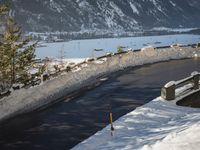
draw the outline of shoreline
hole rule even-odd
[[[0,100],[0,123],[8,119],[16,116],[22,114],[34,111],[39,109],[43,109],[49,106],[62,100],[62,98],[70,95],[74,95],[80,92],[81,89],[85,90],[84,89],[94,84],[98,83],[98,79],[101,79],[101,77],[108,76],[113,73],[117,71],[123,70],[124,68],[133,67],[165,61],[176,59],[192,58],[196,54],[200,54],[197,48],[187,47],[180,47],[176,48],[165,48],[149,50],[149,49],[137,51],[136,52],[130,51],[120,54],[109,56],[93,61],[84,63],[80,65],[80,70],[74,72],[64,73],[52,79],[45,82],[41,85],[37,86],[27,89],[22,89],[18,91],[13,92],[11,95]]]

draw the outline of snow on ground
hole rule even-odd
[[[185,129],[182,130],[184,131],[170,133],[170,134],[166,136],[163,140],[159,141],[152,145],[146,145],[141,149],[144,150],[164,150],[164,149],[168,150],[170,145],[170,149],[173,150],[199,150],[200,144],[200,134],[197,133],[200,133],[200,122],[198,122],[193,125],[192,125]]]
[[[52,61],[52,65],[57,65],[61,63],[62,62],[68,64],[72,63],[76,64],[81,63],[87,60],[85,59],[87,58],[68,58],[64,59],[53,59]]]
[[[149,103],[140,107],[133,111],[120,118],[114,122],[114,136],[111,136],[110,130],[110,126],[108,126],[91,137],[87,139],[73,148],[73,150],[91,150],[95,149],[102,150],[121,150],[119,149],[128,150],[185,150],[195,150],[199,149],[200,145],[200,109],[185,107],[177,106],[173,103],[166,101],[159,97]]]
[[[67,66],[73,67],[75,65],[83,62],[87,60],[87,58],[69,58],[65,59],[50,59],[50,61],[49,61],[47,66],[48,70],[48,71],[53,72],[57,71],[55,70],[55,66],[59,66],[60,69],[66,69]],[[39,72],[39,68],[33,68],[29,70],[30,75],[31,74],[35,74]],[[40,63],[43,64],[45,63]]]

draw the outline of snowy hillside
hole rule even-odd
[[[172,28],[187,27],[199,27],[200,25],[199,21],[200,17],[200,5],[199,0],[140,0],[9,0],[12,7],[12,13],[18,21],[23,26],[26,31],[34,31],[38,32],[51,31],[78,31],[93,30],[100,29],[98,30],[129,31],[134,31],[134,30],[157,27],[168,27]],[[0,0],[0,2],[7,2],[7,0]]]

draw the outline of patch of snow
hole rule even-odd
[[[138,150],[167,150],[171,149],[182,150],[198,150],[200,145],[200,109],[191,108],[187,107],[182,107],[178,106],[173,103],[166,101],[159,97],[149,103],[137,108],[133,111],[120,118],[113,123],[115,129],[112,137],[111,135],[110,126],[108,126],[94,135],[77,145],[71,150],[89,150],[97,149],[99,150],[111,149]]]
[[[157,4],[156,0],[150,0],[156,7],[157,5]]]
[[[158,3],[156,0],[150,0],[153,4],[155,7],[156,8],[161,12],[163,12],[162,9],[162,8]]]
[[[193,125],[192,125],[188,127],[184,127],[186,128],[182,130],[184,131],[177,131],[173,132],[168,135],[163,139],[158,141],[154,144],[150,145],[146,145],[140,150],[168,150],[170,145],[170,149],[177,150],[199,150],[200,144],[200,121],[199,121]]]
[[[100,81],[105,81],[109,79],[107,78],[106,76],[105,78],[101,78]]]
[[[131,2],[130,1],[130,5],[132,9],[133,13],[139,14],[139,12],[135,5]]]
[[[195,71],[191,73],[191,76],[198,75],[200,73],[197,71]]]
[[[106,61],[100,60],[95,60],[94,63],[97,64],[102,64]]]
[[[195,52],[194,57],[198,57],[198,53],[197,55]]]
[[[175,90],[175,93],[176,97],[180,97],[180,98],[184,96],[187,96],[185,95],[186,93],[184,92],[192,88],[194,86],[190,83],[188,84],[187,84]],[[179,99],[175,100],[172,102],[176,103]],[[177,82],[176,83],[177,85]]]
[[[63,61],[71,63],[69,62],[72,62],[76,64],[80,63],[85,61],[85,58],[65,58],[67,59],[62,59]]]
[[[80,67],[76,67],[76,68],[71,71],[73,72],[77,72],[81,71],[81,68]]]
[[[110,2],[110,5],[120,17],[124,17],[125,16],[121,9],[113,2]]]
[[[85,0],[77,0],[77,2],[79,6],[80,7],[85,8],[90,5],[89,4],[86,0]]]
[[[100,59],[103,61],[107,61],[107,58],[106,57],[104,58]]]
[[[82,64],[81,67],[84,68],[88,67],[88,64],[84,63],[86,64]]]
[[[28,71],[28,72],[33,75],[39,72],[39,69],[35,68],[31,69]]]
[[[105,19],[107,24],[109,28],[113,27],[117,25],[115,22],[113,22],[114,15],[110,16],[106,16]]]
[[[175,3],[170,0],[171,1],[169,1],[172,6],[175,7],[177,5]]]
[[[53,0],[50,0],[50,4],[51,8],[53,8],[55,10],[59,13],[61,13],[63,10],[59,4]]]
[[[167,83],[163,86],[166,88],[168,88],[176,84],[175,81],[171,81]]]
[[[143,47],[141,50],[141,51],[150,50],[154,50],[154,47],[152,46],[145,46],[147,47]]]

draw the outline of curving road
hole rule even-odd
[[[121,116],[148,102],[154,98],[160,95],[160,87],[170,80],[177,80],[185,77],[195,70],[200,71],[200,59],[186,59],[188,60],[183,60],[158,63],[144,66],[126,69],[125,71],[115,73],[108,80],[98,87],[89,91],[81,93],[80,95],[69,102],[61,102],[47,109],[29,114],[24,116],[20,116],[7,122],[0,127],[0,150],[60,150],[69,149],[93,134],[107,125],[109,121],[108,118],[109,109],[112,109],[114,120],[115,120]]]

